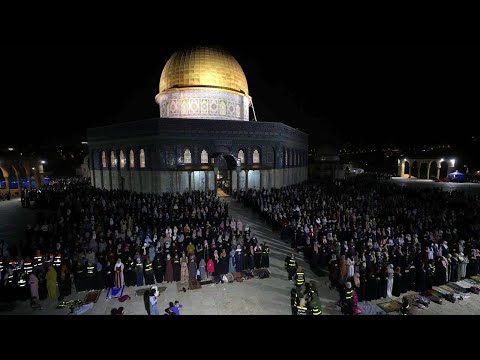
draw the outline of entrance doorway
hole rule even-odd
[[[231,195],[231,180],[232,182],[231,175],[231,170],[220,170],[218,173],[217,177],[216,182],[217,195],[220,197],[227,197]]]

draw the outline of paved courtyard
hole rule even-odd
[[[267,279],[254,279],[245,281],[241,283],[210,285],[204,286],[200,289],[186,292],[177,291],[177,284],[163,284],[159,285],[162,289],[158,304],[161,314],[170,301],[178,300],[183,304],[182,315],[291,315],[290,298],[290,292],[292,285],[287,278],[287,274],[284,268],[284,259],[290,252],[289,246],[279,239],[279,235],[274,233],[261,221],[257,215],[234,200],[227,198],[231,216],[249,224],[253,232],[261,242],[266,241],[271,250],[270,263],[271,276]],[[131,315],[146,315],[142,296],[136,296],[137,287],[126,288],[124,294],[128,294],[132,298],[121,304],[117,299],[106,300],[106,290],[101,293],[98,302],[84,315],[109,315],[112,308],[121,306],[125,307],[125,313]],[[421,310],[414,307],[412,313],[424,315],[450,314],[461,315],[480,315],[480,296],[472,294],[469,298],[454,304],[444,301],[442,305],[432,303],[427,309]],[[320,277],[313,274],[303,260],[302,255],[297,255],[297,262],[306,269],[307,281],[314,281],[318,289],[324,315],[339,315],[340,311],[335,305],[339,295],[328,287],[328,276]],[[18,208],[7,206],[8,211],[1,211],[5,208],[0,208],[0,233],[9,235],[22,234],[11,227],[3,228],[6,223],[23,225],[26,221],[25,211],[34,211],[22,209],[18,202]],[[56,309],[57,302],[45,300],[42,304],[43,310],[35,311],[31,309],[28,302],[18,302],[14,311],[1,314],[64,315],[69,313],[69,309]],[[371,302],[369,307],[370,313],[376,314],[380,309],[374,305],[385,302],[389,299],[381,299]],[[87,292],[73,294],[65,300],[83,300]],[[23,220],[15,220],[15,211]]]

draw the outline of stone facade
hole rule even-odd
[[[308,135],[300,131],[280,123],[269,123],[225,120],[185,119],[172,119],[158,118],[91,129],[88,130],[88,138],[92,185],[100,188],[129,190],[146,193],[181,192],[192,190],[215,190],[218,172],[229,172],[231,190],[250,188],[277,188],[294,184],[307,180],[308,174]],[[208,154],[208,163],[202,162],[202,152]],[[244,164],[238,157],[240,150],[244,155]]]

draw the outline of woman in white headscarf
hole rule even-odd
[[[122,288],[124,285],[124,265],[121,260],[119,257],[114,267],[115,273],[115,287],[118,288]]]
[[[393,265],[391,263],[387,268],[387,277],[388,275],[387,282],[387,297],[391,298],[392,296],[393,285],[394,275]]]

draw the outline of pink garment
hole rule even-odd
[[[207,263],[207,272],[210,273],[214,273],[215,269],[214,271],[214,263],[212,259],[209,259]]]
[[[30,274],[29,280],[31,295],[32,299],[34,297],[37,299],[39,299],[39,290],[38,283],[39,281],[36,275],[32,273],[33,274]]]

